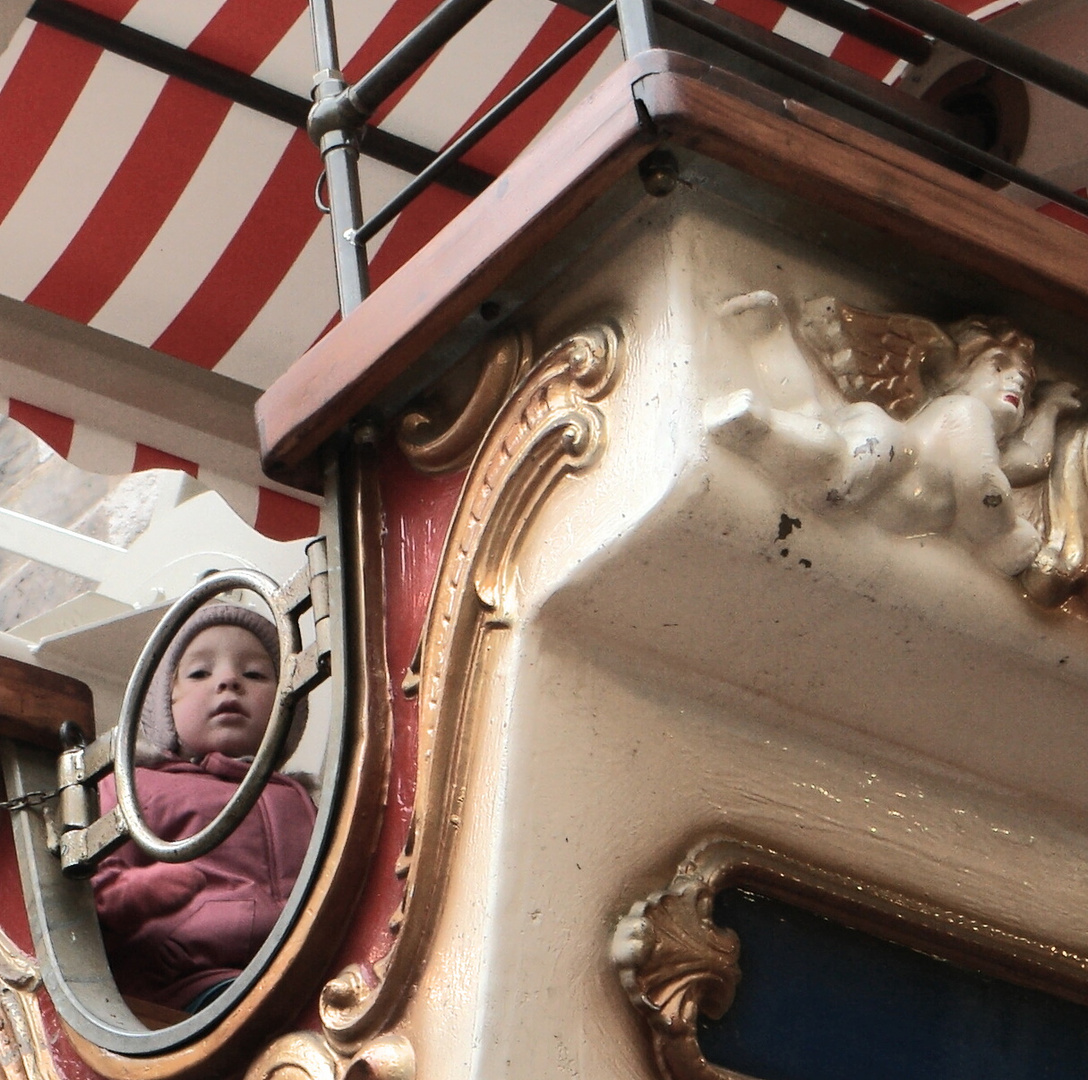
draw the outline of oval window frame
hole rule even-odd
[[[323,509],[321,527],[328,544],[332,681],[330,722],[322,773],[323,797],[301,871],[278,922],[240,977],[220,998],[190,1018],[159,1029],[147,1028],[123,1003],[108,968],[89,883],[64,879],[57,860],[45,850],[45,824],[38,815],[20,814],[13,821],[24,899],[43,982],[74,1051],[95,1071],[112,1080],[167,1080],[240,1067],[300,1010],[300,980],[315,993],[347,925],[347,914],[359,895],[378,839],[389,755],[389,697],[377,683],[388,680],[380,604],[367,606],[367,597],[383,595],[379,499],[372,452],[358,447],[329,471],[327,490],[335,493]],[[8,743],[4,770],[10,791],[55,775],[55,762],[44,751]]]

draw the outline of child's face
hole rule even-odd
[[[175,673],[171,698],[174,719],[182,756],[198,759],[215,750],[233,758],[255,754],[267,726],[275,699],[277,681],[272,661],[257,637],[243,627],[217,624],[197,634],[182,655]]]

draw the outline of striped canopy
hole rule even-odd
[[[335,321],[338,312],[327,223],[314,202],[321,162],[305,131],[50,26],[41,0],[14,29],[0,63],[0,294],[60,318],[256,388],[266,387]],[[433,152],[443,147],[585,22],[585,16],[552,0],[495,0],[372,118],[378,128]],[[304,0],[80,0],[83,8],[306,99],[313,78],[309,18]],[[128,464],[107,411],[73,418],[33,391],[14,396],[10,411],[66,454],[80,446],[77,463],[110,471],[174,463],[195,473],[204,468],[199,438],[188,445],[133,438]],[[542,130],[621,61],[617,35],[609,30],[469,153],[467,164],[496,175]],[[336,13],[341,61],[349,80],[357,79],[436,6],[437,0],[340,0]],[[897,59],[785,7],[776,0],[721,0],[720,7],[882,79],[895,78]],[[468,196],[435,186],[370,244],[372,283],[379,284],[465,205]],[[360,163],[365,215],[374,213],[408,178],[408,174],[364,155]],[[1016,1],[947,0],[958,11],[984,18]],[[109,453],[96,462],[95,426],[109,434]],[[259,521],[262,495],[257,495],[247,515]]]

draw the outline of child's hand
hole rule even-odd
[[[166,864],[160,863],[145,867],[121,868],[115,877],[96,882],[96,901],[101,922],[107,926],[131,928],[133,921],[166,915],[184,907],[206,884],[205,874],[189,864]]]

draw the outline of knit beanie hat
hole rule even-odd
[[[277,677],[280,670],[279,638],[274,624],[253,610],[239,605],[219,602],[199,607],[181,627],[172,640],[149,685],[141,711],[140,732],[144,740],[156,750],[177,755],[180,750],[172,709],[172,695],[175,671],[185,651],[196,636],[208,628],[221,625],[238,626],[252,633],[261,643],[271,660]],[[295,705],[294,716],[280,760],[281,765],[297,748],[302,736],[308,710],[306,698],[302,698]]]

